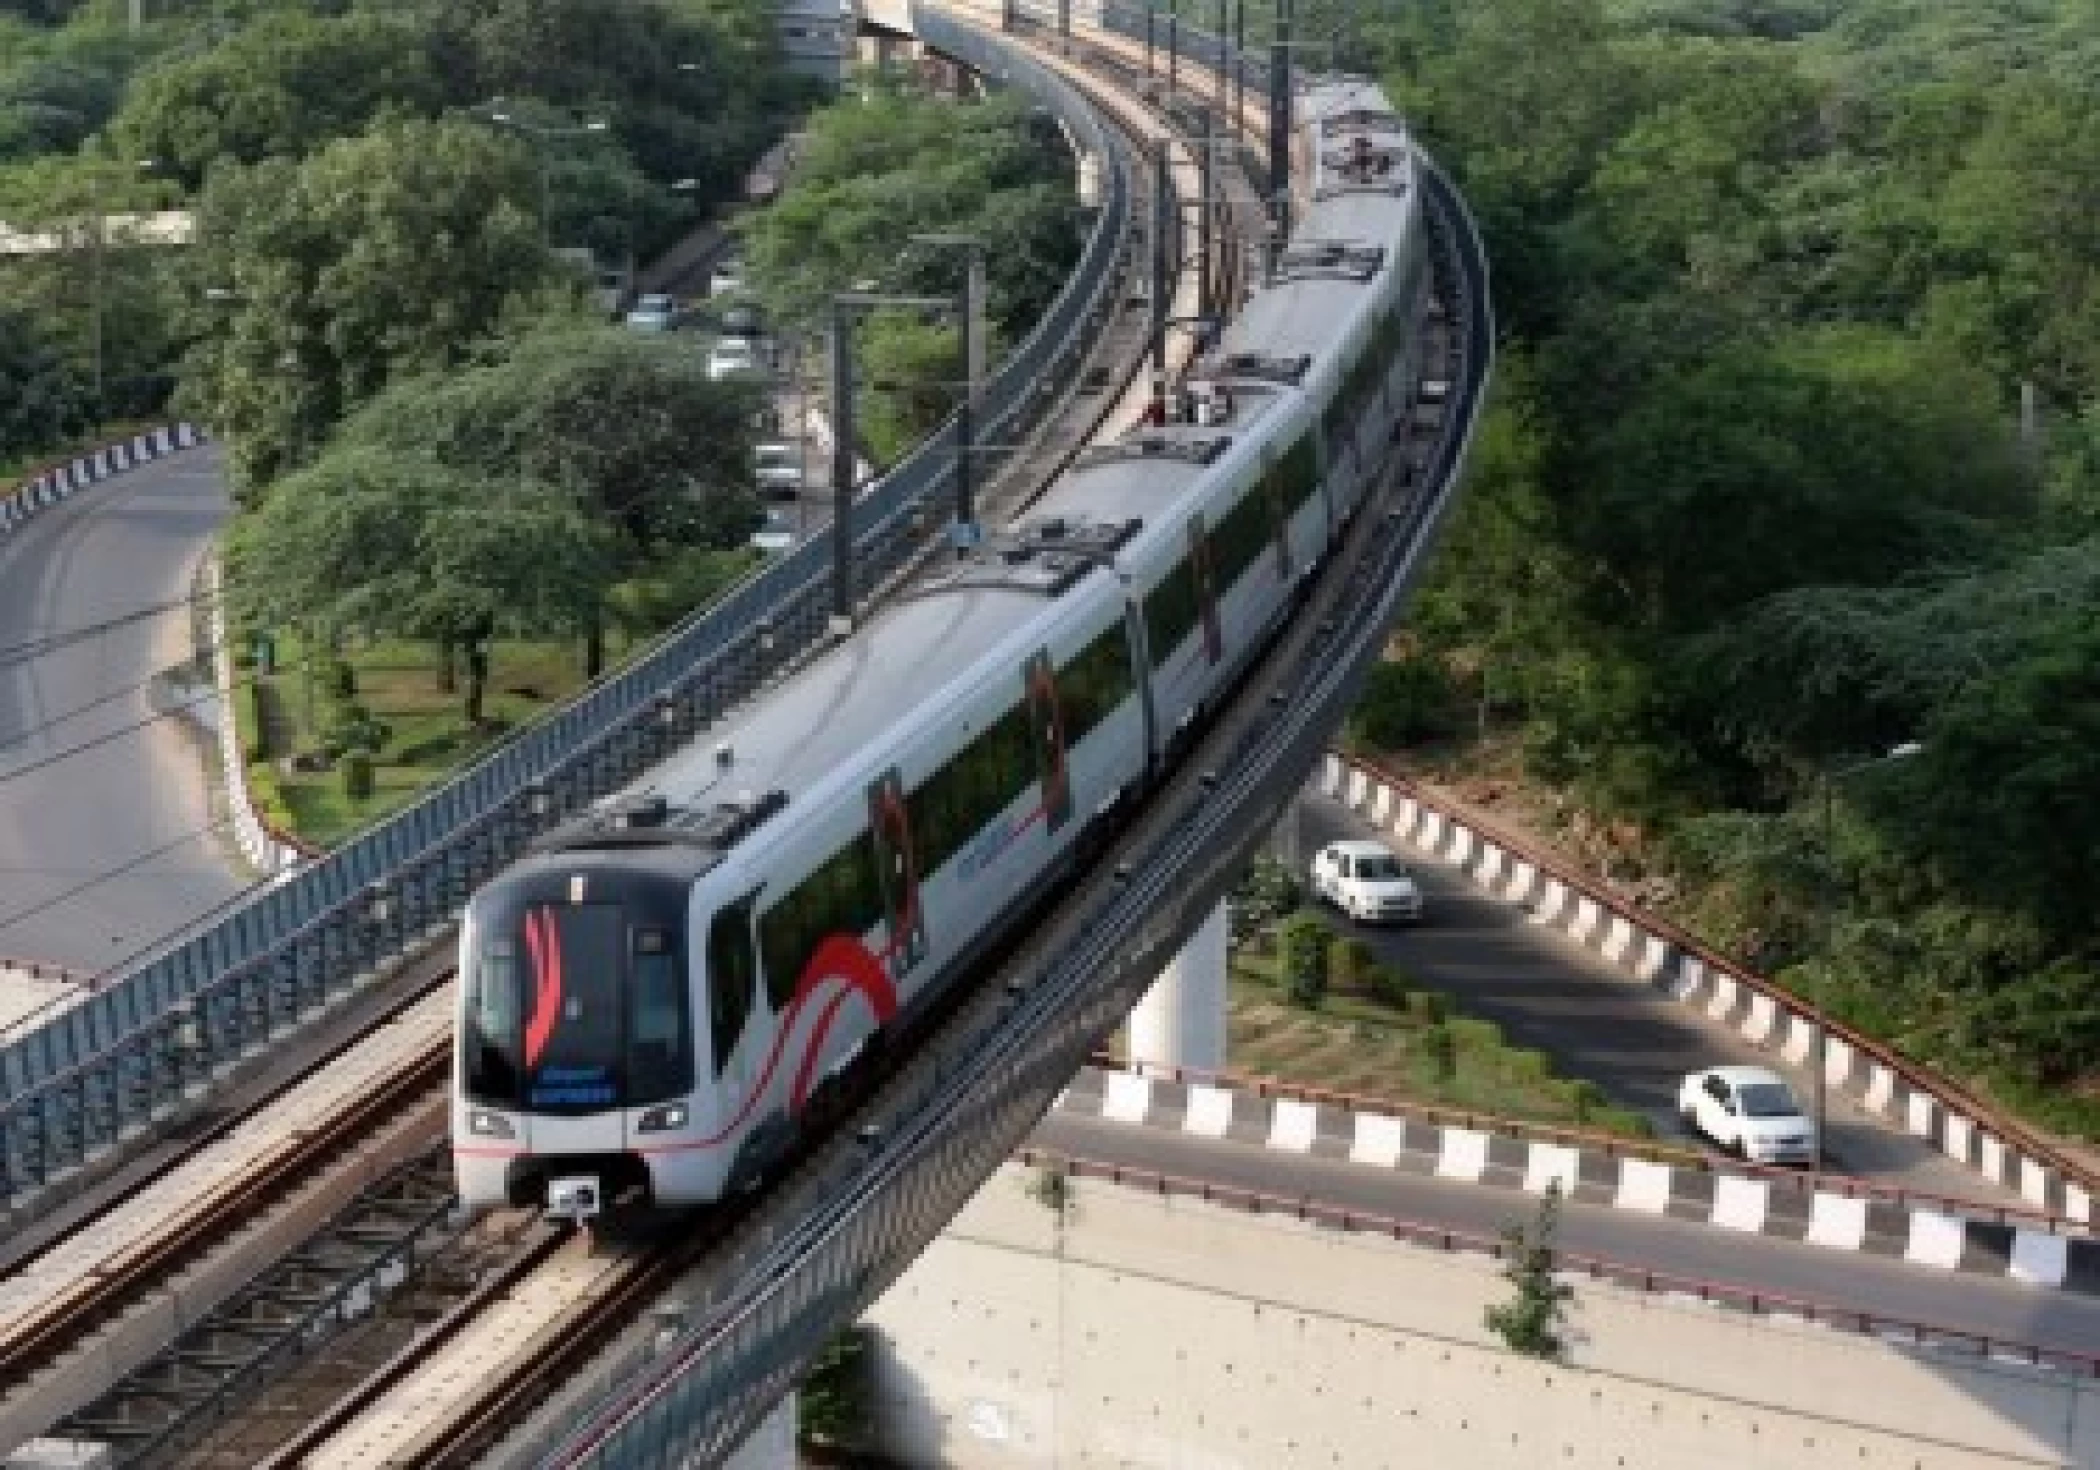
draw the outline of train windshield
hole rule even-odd
[[[464,1054],[466,1091],[477,1099],[543,1113],[578,1114],[645,1105],[681,1095],[691,1087],[692,1055],[690,1012],[675,937],[669,929],[633,927],[619,904],[529,904],[515,922],[481,941],[468,978]]]

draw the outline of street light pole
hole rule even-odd
[[[963,301],[962,349],[964,390],[957,414],[954,546],[958,556],[965,554],[979,539],[974,507],[975,413],[979,391],[987,372],[985,245],[979,237],[960,234],[924,234],[911,237],[915,243],[962,250],[967,254]]]
[[[1826,868],[1825,882],[1821,885],[1819,902],[1821,939],[1827,965],[1835,945],[1837,912],[1836,905],[1835,791],[1839,782],[1864,770],[1914,757],[1925,749],[1921,742],[1909,741],[1898,744],[1880,755],[1822,772],[1820,845]],[[1812,1088],[1814,1131],[1811,1171],[1813,1185],[1823,1168],[1827,1111],[1828,1029],[1826,986],[1819,979],[1809,1005],[1814,1028]]]

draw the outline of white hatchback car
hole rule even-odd
[[[1405,864],[1384,844],[1367,840],[1346,840],[1328,844],[1315,855],[1309,872],[1314,896],[1335,905],[1360,922],[1419,921],[1423,913],[1423,895],[1420,886]]]
[[[1681,1084],[1677,1106],[1684,1121],[1723,1148],[1753,1162],[1814,1164],[1818,1155],[1815,1124],[1805,1116],[1786,1081],[1770,1069],[1752,1066],[1723,1066],[1692,1073]]]
[[[757,374],[761,369],[754,345],[749,339],[731,337],[722,339],[711,348],[707,361],[707,372],[710,380],[719,381],[731,377]]]

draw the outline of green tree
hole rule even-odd
[[[206,291],[227,293],[191,355],[184,386],[191,412],[227,434],[240,488],[251,501],[272,478],[313,458],[339,418],[399,378],[458,365],[477,343],[557,289],[558,268],[544,249],[530,205],[537,183],[521,145],[473,123],[390,122],[295,163],[278,160],[215,172],[202,198],[196,269]]]
[[[442,108],[446,95],[421,26],[412,15],[358,11],[335,18],[292,10],[259,16],[216,47],[150,68],[133,83],[109,129],[124,156],[164,160],[193,188],[202,182],[208,167],[233,162],[252,164],[271,157],[295,159],[363,129],[385,109],[430,118]]]
[[[337,450],[284,481],[279,492],[237,521],[229,552],[238,609],[249,620],[266,625],[302,625],[325,640],[353,632],[426,638],[468,651],[469,677],[463,711],[470,724],[480,721],[490,638],[575,632],[593,615],[611,575],[604,531],[560,492],[537,485],[493,482],[429,460],[353,446]]]
[[[1281,921],[1279,943],[1282,972],[1287,997],[1294,1005],[1317,1009],[1328,989],[1330,956],[1328,944],[1331,933],[1324,918],[1316,911],[1302,910]]]
[[[1513,1223],[1503,1229],[1503,1278],[1513,1286],[1512,1299],[1485,1309],[1485,1325],[1516,1353],[1541,1359],[1560,1360],[1569,1347],[1565,1326],[1566,1306],[1574,1290],[1556,1278],[1556,1236],[1562,1200],[1559,1180],[1550,1180],[1531,1224]]]
[[[18,310],[0,308],[0,459],[15,459],[50,451],[69,438],[84,431],[92,421],[91,406],[83,387],[72,375],[35,319]]]

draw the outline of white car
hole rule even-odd
[[[675,327],[677,319],[677,308],[675,300],[667,294],[645,294],[626,315],[626,324],[631,328],[642,331],[667,332]]]
[[[793,549],[797,539],[793,527],[782,513],[776,510],[769,510],[762,524],[749,538],[749,545],[769,555],[776,555]]]
[[[1419,884],[1405,864],[1384,844],[1367,840],[1345,840],[1326,845],[1314,856],[1310,874],[1312,891],[1317,898],[1333,904],[1359,922],[1419,921],[1423,913],[1423,895]]]
[[[1818,1155],[1815,1124],[1807,1118],[1786,1081],[1770,1069],[1752,1066],[1721,1066],[1687,1075],[1680,1088],[1677,1108],[1684,1121],[1722,1148],[1754,1162],[1814,1164]]]
[[[770,500],[794,500],[803,487],[803,454],[800,444],[776,441],[759,443],[754,446],[755,478],[761,496]]]
[[[727,257],[712,268],[709,281],[709,293],[713,298],[740,293],[744,287],[743,264],[739,257]]]
[[[761,370],[754,345],[749,339],[731,337],[722,339],[710,349],[707,365],[709,379],[718,381],[734,376],[756,374]]]

